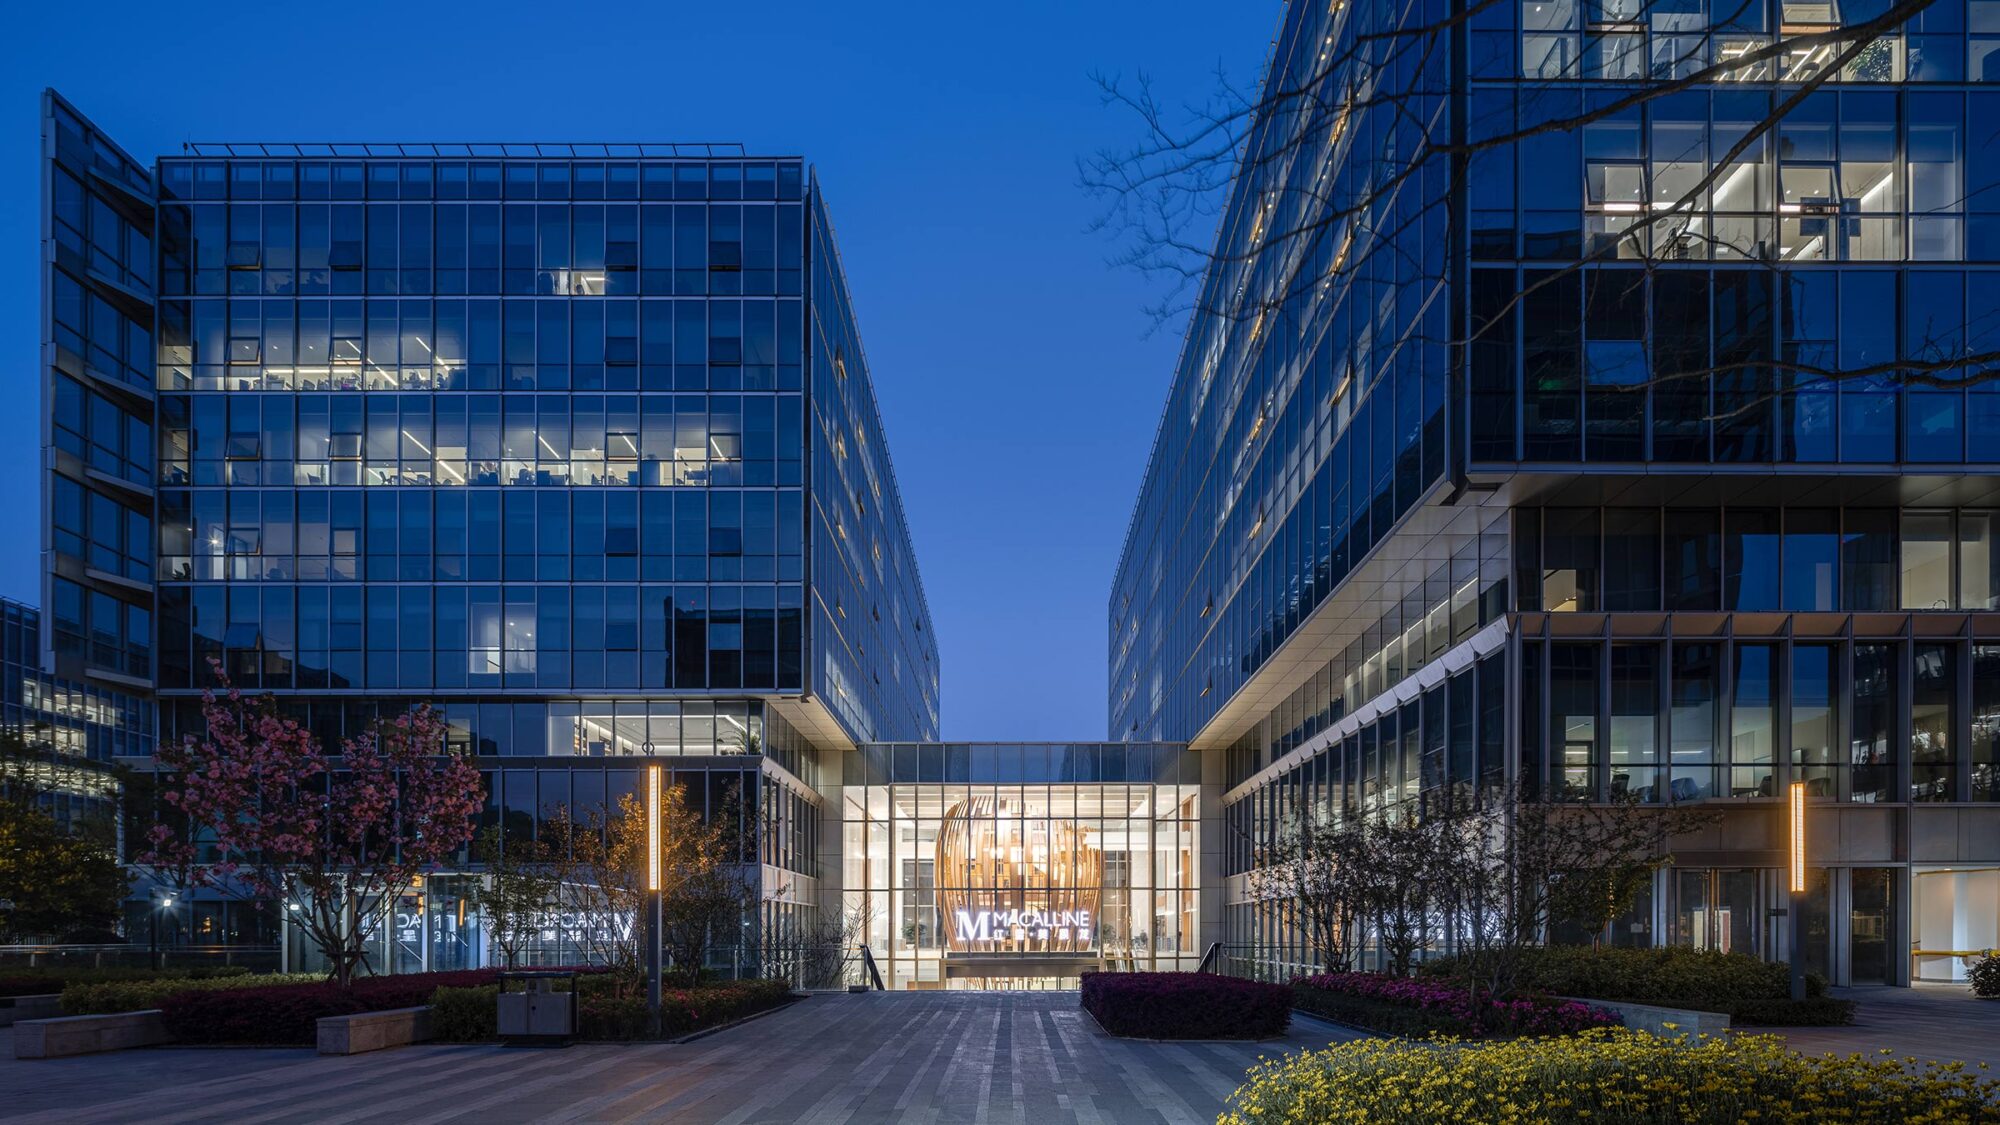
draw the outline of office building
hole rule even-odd
[[[938,653],[824,198],[806,162],[715,144],[194,144],[152,161],[133,157],[51,90],[44,106],[45,666],[73,683],[155,696],[161,738],[199,731],[199,697],[220,671],[245,692],[272,692],[331,747],[384,713],[428,700],[485,770],[488,823],[528,832],[557,806],[595,807],[635,788],[645,758],[663,758],[703,809],[742,800],[768,829],[746,862],[764,869],[763,934],[818,909],[823,776],[831,755],[865,742],[937,738]],[[459,878],[441,877],[397,907],[382,962],[395,970],[476,963],[486,955]]]
[[[1828,43],[1770,59],[1765,44],[1873,18],[1826,4],[1646,5],[1536,1],[1480,6],[1452,23],[1444,6],[1298,3],[1286,6],[1253,124],[1167,403],[1110,599],[1110,736],[1180,742],[1227,759],[1225,933],[1239,971],[1280,977],[1310,962],[1302,937],[1249,880],[1288,817],[1476,801],[1520,787],[1575,799],[1695,803],[1721,812],[1719,824],[1680,845],[1627,916],[1596,937],[1616,944],[1697,946],[1783,959],[1787,945],[1784,795],[1805,785],[1810,886],[1798,917],[1810,962],[1840,984],[1962,978],[1965,952],[2000,944],[2000,571],[1992,544],[2000,499],[2000,385],[1983,377],[2000,303],[2000,174],[1976,127],[1999,111],[1987,4],[1941,2],[1845,59]],[[1690,80],[1671,93],[1631,98],[1638,80]]]

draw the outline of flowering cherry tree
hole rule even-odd
[[[150,849],[140,862],[186,870],[194,884],[283,902],[302,931],[327,957],[334,981],[346,986],[366,959],[364,942],[386,905],[468,842],[482,797],[479,773],[466,755],[445,750],[445,723],[428,705],[382,720],[329,755],[310,731],[280,713],[271,695],[248,698],[224,679],[224,696],[205,692],[202,708],[208,734],[159,748],[160,798],[192,823],[212,827],[198,843],[162,822],[150,831]]]

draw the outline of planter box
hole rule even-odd
[[[1626,1028],[1648,1031],[1662,1036],[1685,1035],[1719,1035],[1729,1030],[1731,1019],[1728,1014],[1580,997],[1563,997],[1617,1014]],[[1670,1023],[1676,1026],[1670,1029],[1664,1026]]]
[[[18,1021],[61,1017],[60,993],[53,993],[0,998],[0,1027],[12,1026]]]
[[[317,1053],[323,1055],[352,1055],[427,1041],[432,1038],[432,1008],[425,1006],[320,1018],[316,1023]]]
[[[14,1025],[15,1058],[20,1059],[56,1058],[157,1045],[171,1041],[157,1008],[134,1012],[23,1020]]]

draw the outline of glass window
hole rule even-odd
[[[1614,798],[1632,797],[1649,802],[1658,800],[1657,772],[1659,742],[1660,650],[1654,645],[1616,645],[1611,652],[1611,709],[1608,728],[1611,793]]]
[[[1905,512],[1901,522],[1901,606],[1905,609],[1948,609],[1951,605],[1952,514],[1948,513]]]
[[[1647,611],[1660,609],[1660,546],[1659,513],[1656,509],[1608,509],[1604,514],[1604,609],[1611,611]]]
[[[1851,610],[1889,610],[1897,607],[1896,576],[1896,512],[1888,509],[1851,509],[1844,512],[1841,551],[1843,608]]]
[[[1958,608],[1972,610],[2000,609],[2000,555],[1994,551],[1995,514],[1988,512],[1960,512],[1958,519]]]
[[[1563,795],[1570,799],[1589,799],[1597,793],[1595,781],[1598,752],[1598,672],[1599,646],[1586,644],[1559,644],[1551,646],[1551,701],[1552,727],[1561,740],[1559,755]]]
[[[1852,800],[1870,802],[1895,800],[1897,684],[1895,646],[1886,644],[1856,644],[1853,656],[1853,714],[1850,735],[1849,761],[1853,769]]]
[[[1837,771],[1838,759],[1835,749],[1837,705],[1834,693],[1838,669],[1837,649],[1824,645],[1798,645],[1793,649],[1791,683],[1791,741],[1792,781],[1805,783],[1810,796],[1838,797]]]
[[[1956,695],[1955,646],[1944,644],[1921,644],[1914,646],[1911,711],[1911,801],[1949,801],[1955,799],[1955,769],[1952,702]]]
[[[1542,606],[1548,612],[1591,611],[1597,609],[1597,580],[1599,560],[1599,511],[1595,509],[1552,509],[1545,510],[1544,561],[1542,588]]]
[[[1714,774],[1716,731],[1716,703],[1719,693],[1717,645],[1707,643],[1675,645],[1673,652],[1670,723],[1671,784],[1670,793],[1674,800],[1690,800],[1714,795]]]
[[[1787,509],[1784,513],[1783,575],[1783,608],[1789,611],[1830,611],[1838,608],[1837,587],[1839,544],[1839,512],[1831,509]]]
[[[1665,607],[1671,610],[1714,610],[1719,608],[1721,589],[1721,538],[1719,513],[1705,510],[1667,510],[1665,517]]]
[[[1968,800],[1984,802],[2000,801],[2000,646],[1983,645],[1974,647],[1971,741],[1971,789]]]
[[[1725,515],[1725,608],[1737,611],[1775,610],[1779,607],[1779,566],[1780,550],[1777,513],[1769,510],[1731,509]]]
[[[1731,797],[1775,797],[1775,703],[1774,680],[1775,645],[1754,644],[1737,646],[1731,717]]]

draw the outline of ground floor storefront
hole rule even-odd
[[[1220,777],[1203,778],[1203,759],[1178,744],[879,744],[844,755],[838,796],[840,908],[870,951],[887,988],[898,990],[1040,990],[1075,987],[1082,973],[1105,968],[1191,969],[1220,934],[1205,898],[1218,884],[1220,843],[1212,816]]]

